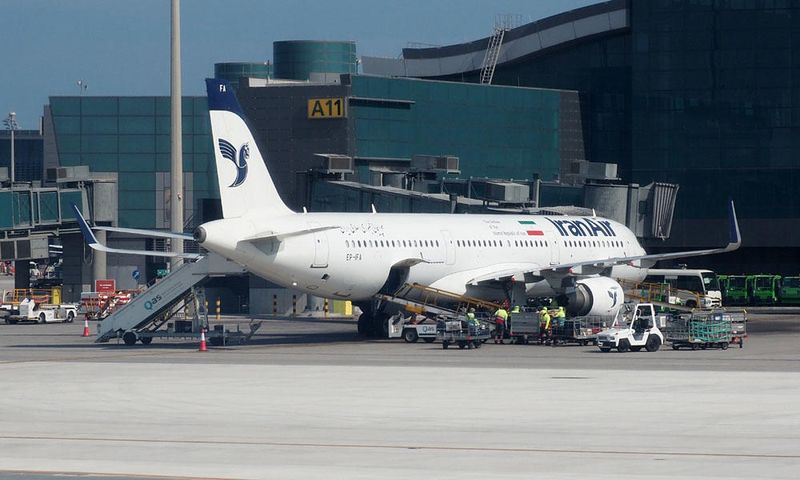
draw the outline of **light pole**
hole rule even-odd
[[[16,116],[15,112],[10,112],[7,117],[3,122],[7,129],[9,129],[11,133],[11,145],[10,149],[11,153],[10,168],[10,177],[12,189],[14,184],[15,176],[15,132],[18,128],[18,125],[16,121]]]
[[[82,80],[78,80],[76,83],[79,89],[79,97],[80,95],[81,97],[88,87],[88,86],[86,82]]]

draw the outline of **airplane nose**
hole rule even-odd
[[[204,243],[207,237],[206,230],[201,226],[202,227],[198,227],[194,230],[193,237],[198,243]]]

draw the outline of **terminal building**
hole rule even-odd
[[[780,1],[702,2],[659,2],[612,0],[522,25],[501,21],[488,37],[476,32],[476,41],[434,48],[405,48],[399,58],[358,57],[354,42],[275,41],[272,62],[216,63],[214,74],[233,82],[283,199],[296,210],[431,212],[532,212],[590,209],[628,224],[650,250],[688,249],[726,243],[726,201],[735,199],[745,244],[736,254],[687,260],[692,265],[712,268],[722,273],[792,273],[800,269],[800,206],[793,195],[800,151],[800,85],[795,67],[800,61],[800,8]],[[183,98],[183,147],[186,225],[169,225],[169,97],[52,96],[45,107],[40,141],[41,157],[17,189],[56,189],[56,198],[71,193],[93,211],[96,223],[123,227],[189,230],[221,215],[205,97]],[[73,296],[92,283],[93,274],[65,200],[58,201],[56,221],[25,234],[61,234],[66,261],[79,270],[64,286]],[[135,285],[159,276],[167,267],[159,259],[108,255],[107,275]],[[242,280],[230,294],[238,308],[260,309],[255,300],[272,286],[254,278]],[[128,248],[166,248],[165,244],[109,233],[108,244]],[[0,137],[0,168],[5,160],[4,137]],[[37,226],[33,206],[28,224]]]

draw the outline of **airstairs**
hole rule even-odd
[[[214,254],[200,257],[196,262],[185,263],[172,273],[150,286],[112,314],[98,323],[96,343],[104,343],[113,338],[122,338],[126,344],[133,344],[138,339],[147,345],[155,336],[198,332],[200,328],[207,328],[207,308],[202,283],[210,277],[245,273],[241,267]],[[161,327],[171,320],[182,328],[173,328],[172,332],[159,333]],[[192,327],[186,328],[186,322],[190,322]],[[178,324],[181,319],[184,323]]]

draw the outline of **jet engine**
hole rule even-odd
[[[568,295],[567,309],[570,314],[576,316],[592,315],[611,316],[616,315],[624,301],[624,293],[622,287],[614,280],[608,277],[590,277],[576,280],[574,293]]]

